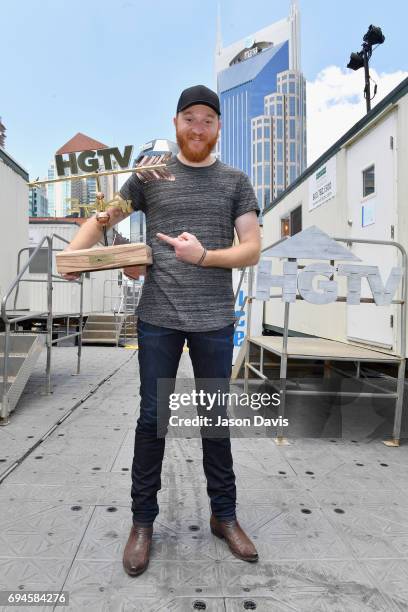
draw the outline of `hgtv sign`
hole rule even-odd
[[[288,303],[296,301],[298,293],[306,301],[313,304],[327,304],[335,302],[338,297],[338,281],[335,276],[346,278],[346,305],[357,305],[361,303],[362,280],[367,279],[374,303],[378,306],[387,306],[392,303],[402,279],[402,268],[393,266],[388,277],[383,279],[378,266],[362,265],[361,260],[350,251],[331,238],[316,226],[312,226],[263,252],[261,260],[258,264],[256,298],[265,301],[269,300],[271,289],[280,288],[282,292],[282,301]],[[285,258],[283,265],[283,274],[277,275],[272,273],[272,263],[270,258]],[[303,266],[299,271],[298,259],[313,259],[328,260],[333,263],[316,262]],[[354,262],[334,264],[335,260]]]

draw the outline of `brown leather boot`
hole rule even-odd
[[[237,520],[220,521],[213,515],[211,515],[210,522],[210,527],[213,534],[222,539],[225,539],[232,553],[237,557],[245,561],[252,562],[258,561],[258,554],[254,545],[242,529]]]
[[[149,556],[153,530],[153,526],[147,527],[139,525],[135,522],[132,526],[128,540],[124,550],[123,561],[123,565],[126,572],[131,576],[135,576],[139,575],[145,571],[149,562]]]

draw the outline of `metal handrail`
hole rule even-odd
[[[17,256],[17,275],[19,275],[20,271],[21,254],[26,251],[30,251],[33,247],[25,247],[20,249]],[[14,310],[17,310],[17,303],[19,292],[19,283],[16,289],[13,306]],[[21,278],[19,282],[45,282],[44,279],[25,279]],[[62,240],[68,244],[70,243],[66,239],[58,236],[59,235],[54,234],[50,237],[55,236]],[[67,282],[64,280],[61,281],[61,276],[59,276],[52,274],[52,278],[59,279],[59,282]],[[59,252],[64,249],[54,249],[53,247],[52,252]],[[40,245],[41,246],[42,242]]]
[[[122,285],[122,296],[120,304],[118,314],[123,310],[124,314],[124,341],[126,344],[127,332],[127,318],[128,314],[127,310],[129,294],[128,293],[128,289],[131,288],[132,292],[131,298],[133,302],[132,305],[132,315],[134,315],[136,311],[136,308],[139,302],[140,298],[142,284],[138,281],[134,279],[125,279]],[[136,290],[138,287],[137,298],[136,300]]]
[[[47,243],[48,257],[46,279],[35,279],[41,282],[47,282],[47,310],[40,314],[47,314],[47,329],[46,333],[47,337],[46,343],[47,349],[46,372],[46,392],[50,394],[51,388],[51,363],[53,314],[52,309],[52,301],[53,279],[52,266],[53,262],[52,255],[53,251],[58,249],[53,249],[53,242],[55,238],[69,245],[69,241],[57,234],[53,234],[50,236],[44,236],[41,241],[36,247],[26,263],[20,271],[20,256],[22,252],[29,249],[29,247],[20,250],[18,254],[18,274],[6,291],[1,302],[1,317],[4,323],[5,335],[3,360],[4,364],[3,370],[2,403],[0,414],[0,418],[7,420],[9,414],[7,396],[8,367],[11,323],[15,325],[20,321],[26,320],[32,317],[32,315],[24,315],[10,319],[7,314],[7,302],[15,289],[18,295],[19,283],[26,280],[23,276],[39,252],[45,242]],[[79,331],[74,334],[66,335],[70,337],[78,336],[78,344],[77,375],[80,371],[80,364],[82,345],[83,307],[83,279],[82,275],[78,281],[64,281],[78,283],[80,287]],[[15,297],[14,305],[15,307],[17,302]]]
[[[116,300],[122,296],[122,291],[116,295],[106,295],[106,283],[114,284],[116,283],[119,287],[119,280],[118,278],[116,279],[106,279],[104,280],[103,289],[103,312],[105,312],[105,300],[108,299],[112,301],[114,299]],[[112,303],[111,305],[111,311],[114,312],[115,308],[112,309]]]
[[[401,299],[392,302],[401,305],[400,338],[399,354],[394,353],[394,357],[399,360],[398,367],[396,400],[393,433],[393,440],[385,443],[389,445],[399,446],[404,390],[406,355],[407,296],[408,274],[408,259],[406,250],[401,244],[395,241],[387,241],[346,237],[333,237],[335,241],[344,242],[351,247],[353,243],[360,244],[372,244],[396,247],[400,251],[402,258],[402,268]],[[280,374],[281,414],[284,415],[286,397],[287,393],[294,394],[300,391],[286,391],[288,350],[289,314],[289,302],[285,302],[282,347],[280,358]],[[247,349],[245,361],[244,388],[248,392],[248,369],[254,370],[259,376],[260,372],[251,366],[249,356],[250,327],[247,329]],[[253,296],[253,279],[252,274],[249,281],[248,293],[249,297],[248,321],[250,321]],[[283,241],[282,239],[262,249],[262,253]],[[282,426],[277,437],[282,440]],[[342,301],[344,296],[339,296],[335,301]],[[272,297],[282,297],[273,295]],[[375,393],[370,395],[374,397]]]
[[[400,251],[402,258],[402,268],[403,270],[401,288],[401,299],[392,300],[392,304],[401,306],[401,319],[400,352],[401,356],[405,358],[406,348],[406,336],[407,314],[407,298],[408,276],[408,257],[407,252],[401,244],[395,241],[386,241],[370,239],[362,239],[338,237],[333,237],[333,240],[346,243],[351,246],[353,243],[362,244],[374,244],[388,246],[392,246],[396,248]],[[286,235],[285,237],[262,249],[261,253],[263,253],[291,237]],[[375,303],[374,298],[361,298],[361,303]],[[337,296],[335,302],[346,302],[346,296]],[[271,295],[270,298],[280,298],[283,294]],[[304,300],[301,296],[296,296],[296,299]]]

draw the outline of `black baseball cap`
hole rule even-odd
[[[181,93],[177,106],[177,113],[184,110],[190,106],[197,104],[201,104],[206,105],[213,109],[219,116],[221,115],[220,108],[220,103],[218,95],[213,91],[205,86],[201,85],[197,85],[186,89]]]

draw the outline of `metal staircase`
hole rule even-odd
[[[137,332],[136,323],[137,319],[136,312],[136,308],[140,299],[142,288],[142,283],[138,281],[125,280],[122,285],[122,297],[119,309],[119,312],[123,312],[124,316],[124,320],[122,325],[120,337],[125,343],[127,339],[137,337]]]
[[[82,333],[82,344],[103,344],[118,345],[121,330],[124,320],[124,314],[108,313],[90,314],[88,317]]]
[[[32,334],[10,333],[8,339],[8,356],[6,372],[4,367],[5,347],[6,339],[5,335],[0,335],[0,382],[3,388],[2,399],[2,406],[7,413],[13,411],[18,401],[44,345],[44,336],[36,334]]]
[[[135,312],[141,294],[142,282],[123,279],[122,281],[120,294],[116,296],[105,295],[103,299],[117,300],[112,312],[94,313],[89,315],[83,330],[82,339],[82,344],[103,344],[118,345],[120,340],[126,341],[126,339],[133,338],[137,335],[136,328],[136,317]]]
[[[1,300],[1,316],[0,321],[1,327],[4,331],[0,334],[0,425],[7,425],[9,421],[9,414],[15,407],[35,364],[35,363],[45,343],[47,353],[46,358],[46,394],[51,393],[51,370],[52,346],[62,340],[70,338],[77,338],[78,345],[76,374],[80,373],[81,353],[81,340],[83,320],[83,282],[82,277],[77,281],[67,281],[53,273],[53,253],[63,249],[53,246],[56,240],[68,244],[66,239],[56,234],[45,236],[33,251],[24,266],[20,269],[20,256],[23,251],[29,251],[29,248],[21,249],[18,255],[17,275],[5,292]],[[74,282],[80,284],[80,307],[78,313],[69,313],[69,316],[78,318],[78,331],[61,336],[53,339],[54,321],[52,298],[53,284],[56,282]],[[31,263],[39,254],[42,248],[47,248],[47,278],[36,280],[47,285],[47,308],[43,313],[17,309],[17,299],[21,282],[34,282],[24,277],[28,270]],[[46,332],[42,334],[35,334],[18,331],[18,323],[29,321],[38,317],[43,317],[46,322]],[[14,305],[12,309],[7,305],[14,293]]]

